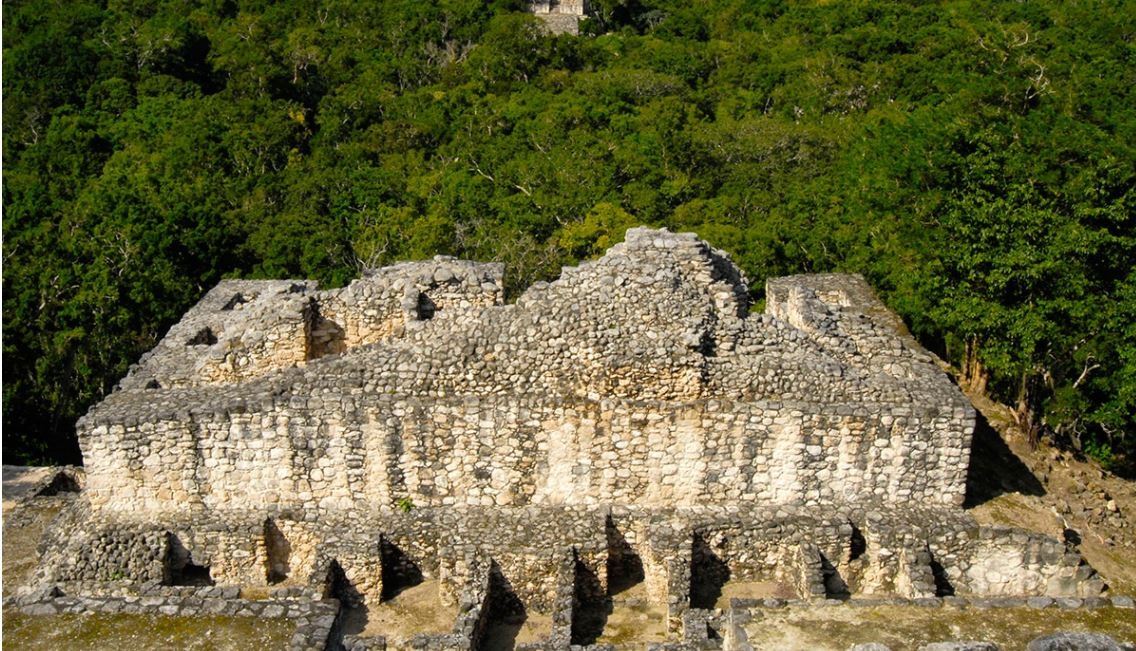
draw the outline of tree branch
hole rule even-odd
[[[1073,384],[1074,389],[1078,388],[1087,378],[1092,371],[1100,368],[1100,365],[1093,363],[1095,358],[1090,354],[1086,359],[1083,369],[1078,378]]]

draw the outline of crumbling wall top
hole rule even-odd
[[[349,378],[380,393],[425,397],[441,395],[535,395],[580,399],[695,400],[712,399],[848,403],[966,405],[958,390],[858,276],[808,275],[768,280],[766,314],[749,314],[748,281],[727,255],[691,235],[637,227],[600,259],[563,270],[559,280],[532,286],[512,305],[503,304],[502,266],[442,258],[372,270],[342,290],[319,291],[314,283],[286,281],[223,281],[194,307],[121,383],[122,392],[91,412],[106,414],[117,403],[137,417],[157,417],[154,391],[204,387],[184,394],[185,407],[252,402],[287,391],[345,389]],[[248,384],[257,377],[268,383]]]
[[[320,291],[315,281],[223,280],[176,324],[151,352],[146,353],[119,384],[122,389],[162,389],[238,383],[396,336],[414,322],[429,320],[439,313],[504,303],[503,264],[479,263],[439,255],[432,260],[397,263],[389,267],[366,270],[345,288]]]
[[[171,485],[184,487],[184,501],[210,510],[317,502],[322,508],[349,510],[407,495],[427,503],[493,505],[598,502],[663,505],[754,500],[768,503],[927,499],[940,503],[961,504],[975,414],[931,356],[901,334],[862,278],[843,276],[799,276],[770,281],[765,314],[751,314],[747,280],[727,256],[691,234],[634,228],[602,258],[563,271],[557,280],[532,286],[510,305],[501,302],[501,267],[442,258],[376,270],[341,290],[320,291],[309,283],[221,283],[121,385],[78,424],[95,495],[115,506],[124,476],[136,484],[123,508],[163,509]]]

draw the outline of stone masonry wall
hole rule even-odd
[[[666,505],[752,501],[772,503],[884,500],[962,503],[974,412],[926,353],[894,330],[894,318],[855,277],[798,277],[770,282],[768,315],[749,315],[746,281],[724,255],[691,236],[635,228],[602,259],[564,271],[559,281],[534,286],[513,305],[500,305],[500,268],[448,260],[406,264],[378,271],[342,290],[318,292],[305,283],[223,284],[205,298],[79,427],[93,507],[141,517],[190,505],[207,510],[255,508],[271,511],[317,503],[324,509],[356,510],[388,506],[405,497],[426,505],[505,505],[575,503]],[[320,355],[312,355],[312,331],[343,333],[336,348],[321,334]],[[207,327],[216,343],[184,344]],[[220,358],[233,369],[249,369],[218,377]],[[196,363],[185,357],[201,346]]]
[[[1028,596],[1087,597],[1099,595],[1104,584],[1078,554],[1050,538],[1011,529],[981,527],[962,511],[924,507],[865,510],[854,508],[702,506],[678,509],[582,507],[425,508],[339,518],[315,510],[279,515],[269,526],[257,512],[231,513],[223,519],[187,515],[125,525],[102,514],[78,513],[87,519],[80,524],[73,516],[49,537],[39,583],[72,589],[75,584],[129,580],[148,584],[324,587],[342,598],[373,606],[384,599],[385,589],[437,579],[441,603],[455,604],[479,567],[491,562],[511,593],[527,608],[546,614],[555,608],[559,587],[556,568],[569,556],[583,581],[578,597],[583,607],[603,601],[616,584],[645,581],[647,597],[670,611],[675,623],[688,608],[711,608],[728,583],[779,583],[779,597],[815,599],[873,596],[916,598],[955,596],[1018,597]],[[637,577],[622,572],[631,559],[640,569]],[[613,544],[611,524],[620,530],[622,540]]]
[[[238,383],[315,359],[395,337],[411,327],[440,313],[503,303],[502,265],[473,263],[440,256],[431,261],[402,263],[386,268],[370,270],[343,289],[319,291],[315,282],[225,280],[207,294],[131,371],[120,384],[121,389],[156,389]]]
[[[530,11],[543,20],[548,30],[554,34],[567,34],[576,35],[579,31],[579,22],[587,13],[587,6],[585,0],[533,0],[530,4]]]
[[[197,506],[210,510],[262,509],[267,513],[314,503],[328,510],[366,510],[389,505],[408,497],[419,505],[501,505],[582,503],[685,505],[747,501],[774,503],[880,500],[961,501],[963,495],[952,468],[966,462],[965,450],[942,450],[935,437],[948,435],[952,416],[933,409],[917,411],[880,404],[822,410],[808,404],[699,402],[668,406],[622,400],[541,402],[499,398],[426,400],[362,395],[355,400],[289,397],[257,412],[188,412],[182,420],[98,425],[92,429],[90,450],[108,472],[90,473],[86,492],[94,505],[125,514],[151,514]],[[909,471],[913,459],[929,466],[919,474]]]
[[[48,530],[34,583],[41,589],[100,593],[125,583],[143,588],[258,587],[336,598],[351,608],[370,608],[425,580],[435,582],[438,602],[461,611],[450,633],[395,642],[388,648],[476,648],[488,628],[530,611],[550,615],[552,632],[530,648],[585,648],[589,621],[610,606],[612,595],[642,581],[652,606],[665,612],[669,637],[706,638],[725,595],[767,591],[808,600],[872,596],[932,599],[955,595],[1091,597],[1104,585],[1074,550],[1051,538],[979,525],[962,510],[975,414],[965,397],[858,276],[812,275],[768,280],[765,314],[750,313],[749,283],[726,255],[691,235],[635,228],[601,259],[563,270],[558,280],[533,286],[512,305],[503,304],[502,266],[442,258],[373,270],[343,289],[321,290],[308,281],[223,281],[203,298],[77,427],[87,477],[81,495]]]

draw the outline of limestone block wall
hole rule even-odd
[[[810,596],[810,591],[801,589],[801,567],[810,568],[822,558],[842,570],[849,559],[850,531],[846,531],[847,521],[838,518],[833,520],[811,518],[802,514],[766,512],[759,518],[696,525],[692,533],[697,559],[703,562],[702,572],[719,563],[729,581],[793,585],[803,597]],[[819,596],[823,598],[825,594],[822,588]]]
[[[228,320],[216,333],[217,342],[209,346],[207,352],[194,368],[200,382],[213,384],[232,383],[255,377],[278,368],[285,368],[303,363],[310,357],[310,334],[315,315],[315,306],[306,295],[307,285],[290,284],[287,289],[268,300],[247,299],[242,295],[234,294],[226,305],[233,305]],[[236,326],[248,322],[256,324],[253,328]]]
[[[513,305],[500,305],[500,267],[443,259],[377,270],[343,290],[319,292],[311,284],[227,281],[207,295],[79,426],[92,507],[139,518],[192,506],[209,511],[257,509],[273,512],[311,506],[334,512],[382,508],[407,497],[422,505],[622,504],[667,506],[748,501],[763,503],[888,501],[962,504],[974,411],[925,352],[896,329],[895,320],[860,279],[845,276],[797,277],[769,282],[768,314],[750,316],[746,280],[726,256],[691,236],[634,228],[607,255],[531,288]]]
[[[555,13],[566,14],[581,16],[585,15],[586,5],[584,0],[537,0],[531,3],[532,12],[539,14]]]
[[[926,385],[929,390],[936,377],[928,370],[935,367],[935,359],[915,342],[900,319],[877,299],[861,277],[841,274],[813,274],[815,275],[769,279],[766,284],[767,308],[770,314],[804,333],[828,353],[845,362],[890,376]]]
[[[568,34],[575,35],[579,33],[579,20],[586,15],[587,9],[585,0],[535,0],[530,3],[530,10],[543,20],[548,30],[554,34]]]
[[[496,597],[537,613],[558,613],[564,600],[565,565],[574,577],[573,599],[581,609],[603,605],[608,595],[643,581],[648,597],[667,609],[670,630],[677,631],[689,608],[714,608],[722,594],[762,597],[744,592],[756,583],[777,583],[776,596],[809,599],[873,596],[1096,596],[1105,585],[1079,555],[1051,538],[1005,528],[981,527],[961,510],[922,507],[881,509],[749,506],[654,508],[559,507],[423,508],[336,517],[316,509],[268,518],[253,512],[216,518],[188,513],[181,518],[132,523],[88,513],[65,513],[63,524],[50,532],[39,582],[72,586],[131,581],[175,586],[219,584],[225,586],[295,585],[318,589],[370,607],[389,597],[385,590],[438,580],[438,601],[456,606],[489,565],[494,573]]]
[[[572,554],[570,549],[547,548],[543,549],[526,548],[513,550],[509,553],[490,555],[494,571],[503,588],[515,594],[525,608],[542,613],[550,613],[557,597],[558,577],[554,570],[564,556]],[[441,575],[446,578],[441,596],[443,603],[457,604],[459,595],[458,589],[473,567],[468,560],[474,556],[463,556],[443,555],[442,560]]]
[[[259,509],[268,513],[311,506],[334,512],[391,507],[405,497],[422,506],[558,504],[616,504],[673,506],[740,502],[812,504],[893,500],[956,504],[963,501],[968,451],[960,443],[947,448],[955,414],[880,405],[819,409],[812,405],[702,401],[665,405],[621,400],[545,402],[498,398],[417,400],[380,395],[352,399],[284,396],[253,411],[194,411],[172,418],[128,424],[96,424],[86,438],[88,463],[101,471],[89,474],[87,493],[94,507],[142,518],[195,505],[213,511]]]
[[[959,594],[1004,596],[1045,595],[1055,597],[1086,597],[1099,595],[1104,586],[1094,570],[1084,562],[1080,555],[1057,540],[1012,529],[991,527],[979,530],[963,541],[958,534],[948,535],[930,546],[931,553],[943,563],[945,578]],[[955,542],[954,549],[942,547],[943,539]]]
[[[309,361],[401,335],[409,324],[431,319],[440,314],[503,303],[503,265],[482,264],[439,256],[430,261],[401,263],[387,268],[365,271],[364,276],[342,289],[320,291],[313,281],[222,281],[177,323],[156,347],[142,358],[121,382],[120,388],[153,390],[238,383],[284,369],[298,367]]]
[[[214,382],[236,381],[301,362],[305,359],[305,326],[308,301],[306,294],[315,290],[316,284],[310,282],[225,280],[212,290],[173,327],[154,349],[145,354],[120,383],[120,390],[142,389],[165,390]]]
[[[432,319],[438,314],[504,303],[503,264],[482,264],[439,256],[430,261],[400,263],[390,267],[368,270],[363,277],[341,290],[323,292],[318,297],[320,324],[328,334],[329,343],[324,345],[324,354],[337,354],[352,348],[383,341],[401,334],[410,323]]]
[[[120,574],[141,581],[191,581],[200,571],[225,584],[347,586],[361,603],[375,603],[394,584],[437,579],[441,600],[456,604],[474,584],[504,594],[545,610],[565,600],[565,565],[582,580],[576,598],[638,580],[664,599],[672,629],[690,606],[711,601],[723,581],[785,585],[798,595],[1089,594],[1101,587],[1080,559],[1049,539],[981,529],[962,510],[975,415],[965,398],[860,278],[833,274],[768,280],[765,314],[750,313],[747,281],[726,255],[691,236],[636,228],[601,259],[564,270],[558,280],[533,286],[510,305],[502,303],[502,267],[441,258],[371,271],[344,289],[321,291],[311,283],[227,280],[205,296],[77,427],[86,467],[82,513],[45,562],[44,581],[109,581]]]

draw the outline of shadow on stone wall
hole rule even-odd
[[[722,595],[724,587],[731,577],[731,572],[728,566],[715,552],[701,533],[696,532],[693,541],[691,567],[690,604],[691,608],[710,609],[715,608],[717,602]]]
[[[479,644],[475,644],[475,648],[485,651],[502,651],[515,648],[519,634],[528,618],[528,612],[526,606],[518,596],[511,582],[503,573],[495,559],[491,564],[489,575],[488,591],[485,616],[487,620],[485,632]]]
[[[210,572],[210,567],[195,564],[192,559],[191,553],[176,534],[166,532],[166,547],[163,556],[163,574],[162,585],[171,586],[211,586],[215,584]]]
[[[616,525],[613,519],[609,515],[606,521],[606,535],[608,546],[607,577],[609,595],[615,595],[625,591],[644,581],[645,577],[642,560],[628,541],[624,534]]]
[[[932,557],[930,567],[934,581],[935,587],[935,597],[955,596],[955,589],[953,585],[950,581],[946,569],[938,560]]]
[[[332,597],[339,600],[342,606],[339,615],[338,627],[340,634],[358,635],[364,631],[369,620],[369,613],[359,589],[350,580],[338,560],[332,559],[328,565],[326,578],[324,580],[324,598]]]
[[[264,532],[264,540],[266,555],[266,580],[268,584],[273,585],[283,582],[289,577],[290,569],[291,545],[283,533],[272,518],[266,518],[263,526]]]
[[[35,492],[35,497],[47,497],[56,496],[62,493],[78,493],[81,489],[81,485],[73,470],[64,468],[55,473],[53,478]]]
[[[571,630],[571,644],[576,645],[587,645],[594,644],[602,634],[608,618],[613,609],[611,600],[606,594],[601,581],[594,571],[578,559],[575,565],[574,601],[575,607]]]
[[[847,582],[834,563],[831,561],[822,553],[820,557],[821,568],[825,589],[825,597],[828,599],[848,600],[851,596],[851,592]]]
[[[406,589],[419,585],[423,582],[424,576],[418,563],[408,555],[398,546],[391,541],[384,537],[380,543],[382,582],[382,601],[392,599]]]
[[[1001,495],[1016,492],[1026,495],[1041,496],[1046,494],[1045,488],[1020,458],[1013,452],[980,412],[976,412],[976,427],[972,442],[970,463],[967,476],[965,508],[973,508]]]

